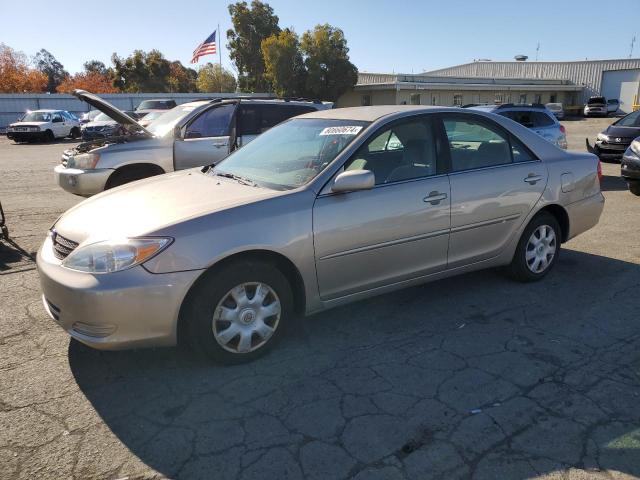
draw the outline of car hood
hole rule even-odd
[[[609,136],[616,137],[631,137],[636,138],[634,137],[640,136],[640,127],[629,127],[621,126],[611,125],[606,129],[605,129],[603,133]]]
[[[134,126],[148,136],[152,138],[153,134],[147,130],[131,117],[121,110],[97,96],[84,90],[77,89],[73,91],[73,95],[106,114],[116,122],[126,126]]]
[[[79,243],[91,243],[108,239],[142,236],[150,234],[161,229],[193,218],[279,195],[284,192],[246,185],[231,179],[203,174],[199,168],[157,176],[104,192],[80,203],[61,216],[54,226],[55,230],[62,236]]]
[[[104,121],[94,121],[86,123],[85,124],[86,127],[96,127],[101,126],[116,125],[119,123],[118,122],[111,120],[106,120]]]

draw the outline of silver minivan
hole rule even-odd
[[[57,183],[68,192],[83,196],[90,196],[108,189],[134,181],[171,171],[218,163],[236,149],[246,144],[268,129],[287,119],[298,115],[332,107],[331,103],[315,101],[292,101],[280,99],[264,99],[245,97],[196,101],[179,105],[168,111],[145,128],[129,115],[95,95],[82,90],[75,90],[74,95],[107,115],[122,125],[124,134],[81,144],[63,153],[61,164],[54,168]]]

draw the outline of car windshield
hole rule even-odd
[[[165,112],[159,117],[151,122],[146,128],[149,131],[156,136],[161,137],[172,131],[175,126],[179,122],[192,111],[197,108],[197,106],[181,105]]]
[[[267,131],[251,142],[235,152],[206,174],[212,175],[231,176],[268,188],[279,190],[293,189],[308,183],[327,167],[346,146],[369,124],[361,121],[299,118],[288,121]]]
[[[95,117],[94,120],[94,121],[98,122],[107,121],[113,121],[113,119],[106,114],[105,113],[101,113]]]
[[[621,119],[613,124],[617,126],[630,127],[640,127],[640,110],[638,110],[629,114]]]
[[[39,112],[28,112],[22,117],[21,121],[26,122],[49,122],[51,119],[51,114],[47,112]]]
[[[593,104],[604,104],[605,102],[605,101],[604,97],[593,97],[589,99],[587,103],[590,105]]]
[[[163,100],[146,100],[141,102],[137,108],[137,110],[154,109],[169,109],[176,105],[173,101]]]

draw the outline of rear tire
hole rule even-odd
[[[546,212],[541,212],[532,219],[523,232],[517,247],[512,261],[509,267],[509,272],[514,279],[523,282],[530,282],[539,280],[546,276],[556,263],[559,256],[562,233],[559,225],[554,216]]]
[[[280,340],[293,319],[294,310],[292,289],[285,275],[273,264],[260,261],[242,261],[232,263],[210,273],[190,292],[181,321],[186,322],[185,328],[190,344],[199,351],[216,362],[226,364],[237,364],[251,361],[265,354]]]
[[[631,193],[637,196],[640,196],[640,182],[634,181],[635,182],[630,182],[628,183],[629,189]]]

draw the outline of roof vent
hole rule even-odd
[[[528,56],[524,55],[517,55],[514,57],[515,61],[522,62],[526,61],[528,58]]]

